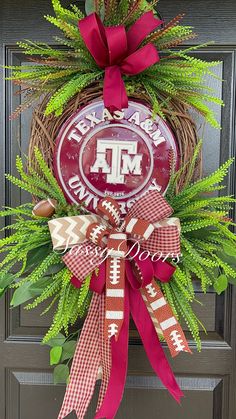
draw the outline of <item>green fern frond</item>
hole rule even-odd
[[[77,26],[65,21],[60,18],[53,17],[46,14],[45,19],[58,28],[63,31],[64,35],[70,39],[72,40],[76,40],[76,41],[81,43],[81,48],[83,48],[83,42],[79,31]]]
[[[38,55],[42,57],[44,56],[47,57],[51,57],[61,59],[66,59],[67,57],[66,53],[57,49],[51,47],[47,44],[43,43],[34,43],[30,40],[26,40],[26,42],[17,42],[17,45],[21,48],[23,53],[26,55]],[[28,67],[29,71],[31,71],[33,67],[29,66]]]
[[[17,178],[12,175],[8,174],[5,175],[5,176],[7,180],[9,180],[11,183],[28,192],[35,195],[36,196],[43,199],[46,199],[47,197],[46,193],[37,188],[32,185],[30,185],[27,183]]]
[[[177,196],[173,198],[172,203],[173,208],[176,210],[181,206],[182,206],[189,202],[189,200],[200,194],[206,193],[212,190],[211,188],[213,187],[213,191],[216,184],[221,183],[228,173],[228,169],[232,163],[234,159],[230,159],[226,162],[218,169],[213,173],[207,177],[203,178],[186,188],[181,191]]]
[[[196,343],[198,351],[202,350],[201,349],[200,329],[199,328],[200,323],[193,311],[191,306],[187,300],[184,297],[175,281],[171,281],[169,284],[170,289],[173,295],[173,298],[175,302],[176,308],[176,309],[179,313],[179,316],[183,318],[187,325]]]
[[[84,280],[82,283],[80,291],[80,293],[78,301],[78,312],[81,317],[83,316],[84,312],[84,304],[88,294],[89,290],[90,283],[91,279],[91,275],[88,275]]]
[[[72,21],[76,26],[77,24],[79,19],[81,19],[85,16],[84,15],[80,9],[76,7],[75,7],[71,10],[62,7],[62,6],[59,0],[52,0],[52,5],[56,15],[60,18],[65,21]]]
[[[68,82],[51,97],[48,103],[45,111],[45,115],[48,115],[55,111],[60,110],[60,113],[62,113],[62,109],[65,104],[72,97],[79,92],[93,81],[97,79],[103,72],[98,72],[96,73],[80,74],[74,77]]]
[[[66,200],[62,191],[51,171],[45,162],[42,155],[39,150],[40,149],[35,148],[34,151],[35,157],[38,164],[45,178],[54,191],[58,200],[62,205],[66,205]]]

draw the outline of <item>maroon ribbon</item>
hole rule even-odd
[[[105,70],[103,93],[105,107],[113,111],[128,107],[128,99],[122,74],[130,76],[139,74],[159,61],[159,57],[158,52],[153,44],[149,43],[139,49],[140,45],[147,36],[163,22],[155,18],[152,11],[143,14],[130,28],[127,33],[123,25],[111,27],[105,27],[97,14],[93,13],[78,22],[78,26],[82,37],[88,49],[99,67]]]
[[[109,380],[105,396],[101,405],[96,414],[95,419],[99,419],[103,418],[110,419],[114,418],[121,402],[124,390],[127,372],[128,348],[129,324],[129,315],[131,314],[138,330],[151,365],[153,369],[173,397],[178,403],[183,395],[175,379],[174,375],[166,358],[158,337],[154,326],[142,297],[140,293],[140,289],[151,282],[153,277],[154,272],[162,282],[168,282],[173,274],[175,268],[167,262],[161,260],[154,263],[150,262],[143,263],[136,255],[134,259],[143,275],[143,281],[139,282],[135,275],[130,261],[126,259],[126,275],[127,279],[125,291],[125,303],[124,320],[118,341],[115,341],[114,337],[111,338],[111,344],[112,366]],[[91,290],[97,293],[102,293],[105,285],[105,261],[100,266],[98,276],[93,273],[90,285]],[[75,286],[80,287],[82,282],[73,277],[72,282]]]

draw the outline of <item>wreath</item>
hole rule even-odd
[[[132,314],[153,368],[175,399],[179,401],[182,395],[163,353],[160,341],[166,341],[173,357],[182,351],[192,352],[181,327],[182,320],[187,325],[197,349],[201,350],[200,328],[205,328],[192,309],[192,303],[197,300],[193,281],[198,281],[204,294],[211,286],[219,294],[236,281],[234,224],[228,214],[235,202],[235,197],[219,193],[225,188],[224,180],[233,161],[229,160],[207,178],[201,175],[201,152],[202,142],[197,139],[196,128],[188,112],[189,108],[196,110],[214,127],[220,128],[208,103],[223,104],[204,83],[205,75],[215,76],[211,68],[218,64],[193,57],[190,53],[206,45],[177,49],[185,41],[195,36],[191,27],[180,25],[182,14],[166,24],[160,18],[155,8],[155,2],[135,0],[114,0],[86,2],[87,18],[75,4],[69,9],[63,8],[59,0],[52,0],[55,16],[46,16],[47,20],[62,31],[63,37],[56,37],[57,48],[44,43],[20,42],[20,46],[31,62],[23,67],[7,67],[13,72],[9,79],[21,87],[20,92],[26,98],[11,117],[15,117],[38,101],[34,109],[29,151],[26,161],[17,156],[16,165],[19,177],[6,174],[6,179],[32,195],[32,201],[14,208],[4,208],[0,213],[0,217],[10,217],[14,221],[2,229],[8,233],[0,242],[0,250],[4,257],[0,265],[0,292],[2,297],[8,289],[13,290],[11,307],[24,305],[26,310],[33,309],[46,301],[47,306],[42,313],[53,312],[53,321],[42,342],[50,346],[50,364],[54,366],[54,383],[67,382],[68,386],[59,419],[75,410],[79,418],[85,415],[97,378],[102,379],[96,417],[115,417],[123,392],[127,366],[129,311]],[[83,203],[70,203],[53,169],[55,142],[62,125],[76,110],[102,98],[111,116],[117,110],[128,106],[128,100],[137,100],[152,106],[152,119],[158,117],[167,122],[176,136],[180,159],[178,168],[173,153],[169,153],[169,181],[165,196],[156,190],[145,192],[123,217],[115,198],[107,195],[100,199],[95,213]],[[114,33],[131,46],[130,54],[123,54],[111,38]],[[118,59],[108,64],[101,64],[101,59],[106,60],[107,45]],[[82,331],[71,332],[71,326],[87,315]],[[84,252],[89,241],[91,252],[99,248],[102,254]],[[134,240],[140,245],[134,256]],[[100,49],[96,49],[96,39],[100,39]],[[113,277],[109,289],[108,276]],[[70,223],[70,230],[64,226],[66,222]],[[116,305],[113,297],[118,296]],[[140,27],[144,33],[139,35]],[[127,250],[129,258],[125,261]]]

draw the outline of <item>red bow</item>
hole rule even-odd
[[[109,27],[105,27],[99,17],[96,13],[91,14],[78,22],[79,29],[82,37],[88,49],[99,67],[105,69],[105,75],[103,93],[105,107],[113,111],[128,107],[128,99],[124,82],[122,79],[122,73],[129,76],[138,74],[159,61],[159,55],[154,45],[150,43],[138,49],[143,40],[155,29],[163,22],[155,18],[152,11],[143,14],[126,32],[124,25]]]

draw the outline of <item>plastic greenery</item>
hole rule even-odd
[[[58,46],[53,47],[44,43],[27,41],[18,44],[33,63],[23,66],[7,67],[13,72],[9,78],[22,87],[25,97],[24,103],[18,108],[12,116],[16,116],[22,111],[43,95],[48,95],[48,102],[45,113],[47,115],[53,113],[57,116],[61,114],[69,99],[96,81],[102,85],[104,71],[99,68],[85,46],[78,29],[78,20],[82,19],[84,15],[75,4],[69,9],[63,8],[59,0],[52,0],[55,16],[44,16],[47,20],[61,31],[61,36],[53,37]],[[205,76],[214,74],[210,69],[219,62],[207,62],[198,58],[194,58],[190,53],[207,45],[205,44],[179,50],[175,49],[188,40],[195,37],[191,26],[184,26],[179,23],[183,16],[179,15],[147,37],[144,43],[151,42],[155,45],[160,54],[160,61],[138,76],[124,77],[125,84],[130,96],[135,92],[145,91],[149,96],[155,112],[164,117],[163,109],[171,110],[171,98],[176,99],[188,107],[192,107],[205,117],[207,121],[215,127],[219,127],[212,110],[208,107],[208,103],[212,102],[222,105],[222,101],[214,96],[213,90],[205,85]],[[106,26],[122,24],[127,28],[146,11],[153,10],[156,2],[149,2],[145,0],[95,0],[89,1],[90,7],[86,6],[87,13],[95,11],[100,15]]]
[[[76,347],[78,336],[78,331],[71,334],[67,337],[60,333],[56,336],[48,341],[47,344],[50,348],[50,365],[54,367],[53,376],[54,384],[63,384],[68,383],[69,377],[69,366],[73,358]]]
[[[199,330],[201,324],[194,313],[191,304],[196,298],[193,278],[199,282],[203,293],[212,285],[218,294],[224,291],[230,282],[236,285],[236,256],[235,245],[236,237],[229,229],[235,225],[228,216],[230,208],[236,201],[232,196],[218,196],[214,193],[224,188],[222,182],[227,173],[232,160],[227,161],[215,172],[207,177],[191,183],[194,167],[201,146],[200,142],[197,148],[182,190],[176,194],[176,183],[185,167],[172,174],[170,184],[166,198],[174,210],[174,216],[179,217],[181,222],[181,244],[182,256],[180,262],[176,264],[175,274],[169,283],[160,283],[163,291],[177,316],[185,321],[200,351],[201,344]],[[78,318],[83,316],[89,306],[91,293],[89,289],[90,277],[85,278],[81,288],[75,288],[70,281],[72,275],[62,261],[60,254],[53,251],[47,222],[47,218],[37,217],[32,214],[32,204],[28,203],[15,208],[6,208],[0,212],[0,217],[9,216],[14,217],[14,223],[3,228],[11,233],[0,241],[0,252],[6,255],[0,265],[0,296],[9,288],[14,289],[11,305],[14,307],[27,302],[26,309],[33,309],[46,300],[49,304],[42,314],[54,309],[53,322],[44,339],[51,346],[61,346],[70,338],[65,338],[62,345],[51,344],[63,329],[68,337],[69,326],[74,324]],[[21,158],[17,158],[16,166],[21,179],[9,175],[5,176],[13,183],[24,190],[31,191],[37,198],[56,198],[58,205],[54,217],[58,217],[77,214],[86,210],[81,207],[67,204],[58,184],[39,151],[35,148],[35,157],[41,170],[41,175],[36,174],[31,167],[26,174]],[[51,362],[55,364],[60,362],[63,352],[57,348],[51,353]],[[58,377],[65,377],[68,365],[57,367]]]
[[[15,289],[11,302],[13,308],[32,299],[34,300],[26,305],[26,309],[33,309],[46,300],[48,301],[48,306],[42,314],[44,314],[56,306],[53,323],[45,338],[45,342],[56,335],[63,329],[68,333],[68,327],[76,322],[78,315],[82,317],[89,303],[90,294],[87,280],[86,285],[79,290],[72,285],[70,281],[72,275],[61,260],[61,255],[53,251],[48,226],[48,218],[37,217],[32,214],[33,204],[28,203],[15,208],[7,208],[0,212],[0,216],[10,216],[15,218],[14,222],[3,229],[10,231],[10,235],[0,241],[0,252],[6,254],[0,265],[0,294],[2,294],[10,287]],[[22,159],[17,156],[16,167],[22,179],[6,174],[7,179],[19,187],[34,194],[38,198],[43,199],[49,196],[57,200],[58,204],[55,216],[75,215],[80,211],[79,207],[68,205],[56,180],[44,161],[38,149],[35,149],[35,157],[43,175],[38,175],[31,167],[28,174],[24,171]]]

